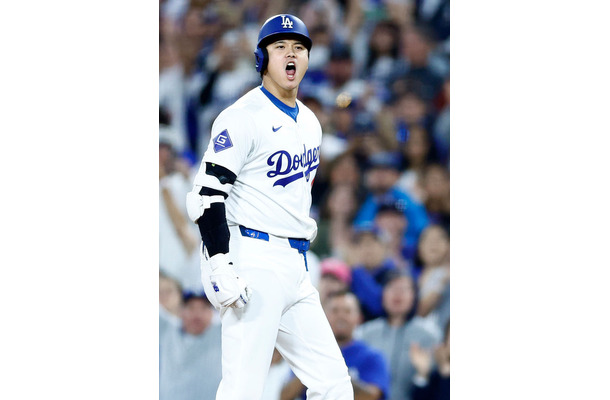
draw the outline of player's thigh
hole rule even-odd
[[[349,383],[349,377],[346,365],[326,317],[322,309],[317,292],[313,293],[292,306],[282,317],[276,345],[281,354],[290,364],[294,372],[304,385],[314,392],[324,394],[339,386],[351,390]]]
[[[252,297],[243,309],[226,308],[221,312],[222,330],[222,382],[219,388],[217,399],[227,400],[242,399],[254,399],[262,393],[274,349],[282,311],[282,292],[272,289],[279,283],[272,271],[264,270],[244,274],[254,288]]]

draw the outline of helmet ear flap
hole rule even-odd
[[[265,70],[267,66],[268,62],[268,53],[266,49],[267,48],[263,48],[257,47],[254,53],[255,57],[256,67],[257,72],[261,72]]]

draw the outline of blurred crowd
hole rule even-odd
[[[262,84],[253,64],[259,28],[267,18],[280,13],[293,13],[305,22],[313,42],[308,71],[299,89],[299,99],[317,115],[323,132],[319,170],[312,189],[312,216],[318,221],[318,233],[309,253],[311,281],[318,287],[325,310],[352,376],[357,400],[368,399],[408,400],[449,398],[450,178],[449,113],[450,109],[449,50],[449,0],[360,0],[260,1],[160,0],[159,69],[159,181],[160,399],[213,399],[220,377],[220,328],[218,315],[207,300],[200,281],[199,262],[200,235],[196,226],[187,217],[185,199],[210,138],[210,126],[219,113],[249,90]],[[264,400],[304,399],[304,388],[278,353],[273,356]]]

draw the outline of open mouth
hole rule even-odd
[[[293,80],[295,76],[296,70],[296,66],[294,62],[289,62],[286,67],[286,72],[289,80]]]

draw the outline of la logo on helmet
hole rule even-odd
[[[293,25],[293,23],[288,17],[282,16],[282,24],[283,28],[288,28],[292,29]]]

